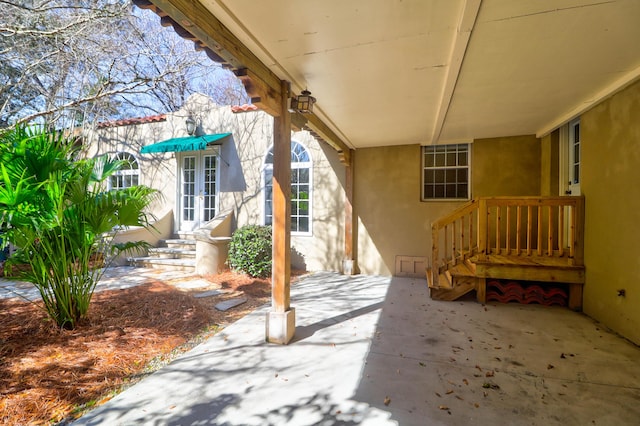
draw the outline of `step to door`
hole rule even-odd
[[[195,259],[196,254],[195,250],[188,248],[159,247],[157,248],[152,248],[148,250],[148,257],[166,258],[181,259]]]
[[[182,249],[195,250],[196,243],[196,239],[168,239],[164,240],[160,240],[160,244],[162,244],[168,248],[178,249]]]
[[[139,258],[134,258],[130,259],[130,266],[169,270],[191,272],[195,272],[195,259],[181,259],[169,258],[147,257],[141,257]]]

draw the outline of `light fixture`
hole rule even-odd
[[[191,136],[194,135],[195,132],[197,128],[197,123],[195,119],[191,116],[189,116],[185,121],[186,129],[187,133]]]
[[[313,113],[313,106],[316,100],[306,88],[300,95],[291,99],[291,110],[296,111],[302,113]]]

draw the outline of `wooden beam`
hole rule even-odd
[[[330,128],[315,114],[306,114],[308,121],[307,126],[317,133],[332,147],[341,154],[343,164],[349,164],[350,160],[351,150],[347,144],[341,140],[341,138]]]
[[[288,96],[283,97],[279,90],[275,91],[262,80],[251,70],[247,68],[243,68],[234,72],[236,76],[240,79],[247,93],[251,98],[251,103],[263,110],[275,118],[281,114],[281,104],[288,101]]]
[[[186,0],[150,0],[155,6],[174,21],[185,31],[189,33],[203,45],[210,49],[234,70],[251,69],[251,78],[255,80],[254,85],[266,87],[274,93],[279,93],[281,89],[280,79],[266,66],[223,24],[200,1]],[[142,8],[149,8],[147,0],[133,0],[136,4],[140,3]]]
[[[462,64],[479,11],[482,0],[466,0],[461,13],[456,34],[454,38],[449,57],[447,74],[442,91],[430,143],[435,144],[439,140],[455,89],[461,69]]]

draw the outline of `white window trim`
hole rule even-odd
[[[309,158],[309,162],[303,162],[291,163],[292,170],[295,168],[302,168],[307,167],[309,171],[309,216],[309,230],[305,232],[295,231],[291,231],[292,236],[313,236],[313,196],[314,192],[313,181],[313,159],[310,150],[303,144],[295,140],[290,141],[298,144],[304,148]],[[268,168],[273,168],[273,165],[266,162],[269,154],[273,149],[274,145],[270,145],[263,158],[263,166],[261,172],[261,222],[264,226],[266,223],[266,211],[265,207],[266,203],[266,188],[265,173]]]
[[[133,158],[138,167],[137,169],[121,169],[115,172],[112,176],[129,176],[138,175],[138,185],[141,185],[142,175],[141,171],[140,162],[138,158],[133,154],[129,152],[125,151],[119,151],[112,153],[108,154],[109,158],[112,160],[116,159],[116,157],[122,154],[125,154]],[[111,181],[111,175],[107,180],[107,190],[119,189],[123,189],[128,187],[118,188],[114,188]]]
[[[420,147],[420,166],[421,170],[420,177],[420,198],[422,202],[445,202],[468,201],[472,199],[472,151],[473,143],[469,142],[462,142],[458,143],[442,144],[445,145],[467,145],[468,149],[468,163],[467,168],[468,172],[467,193],[467,198],[424,198],[424,182],[425,176],[424,151],[425,145]]]

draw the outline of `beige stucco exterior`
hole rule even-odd
[[[214,152],[218,152],[219,182],[217,214],[232,214],[232,230],[244,225],[264,223],[264,187],[263,174],[265,157],[273,142],[273,119],[264,112],[258,111],[235,113],[227,106],[218,106],[205,96],[193,94],[180,111],[166,114],[166,119],[156,122],[137,121],[133,124],[101,127],[87,135],[86,156],[108,153],[127,152],[135,155],[140,167],[140,182],[158,190],[163,197],[153,206],[152,213],[160,220],[157,224],[158,233],[133,230],[119,238],[139,238],[141,234],[150,244],[156,244],[159,239],[168,238],[179,229],[179,217],[176,212],[176,202],[178,198],[178,161],[182,154],[168,153],[140,154],[141,147],[167,139],[186,136],[185,121],[188,116],[195,118],[201,134],[231,133]],[[312,160],[312,232],[301,235],[292,234],[292,268],[310,270],[340,270],[344,256],[344,168],[335,151],[306,132],[292,132],[292,140],[302,144],[307,150]]]
[[[581,188],[586,200],[585,225],[585,249],[586,283],[584,289],[584,312],[640,345],[640,255],[637,248],[640,235],[640,84],[639,81],[582,115],[581,119],[582,135],[582,177]],[[625,290],[625,296],[617,296],[620,289]]]

